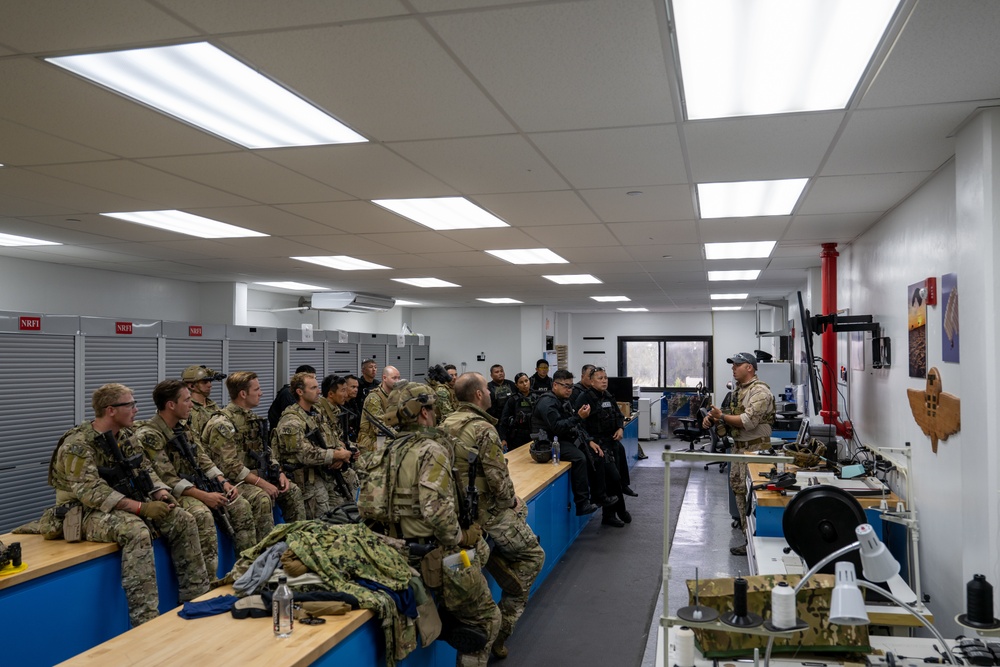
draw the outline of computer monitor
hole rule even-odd
[[[608,377],[608,392],[612,394],[616,402],[622,402],[631,404],[633,399],[633,377]]]

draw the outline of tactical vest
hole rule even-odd
[[[434,536],[433,527],[423,519],[419,501],[420,474],[419,465],[420,445],[426,441],[427,436],[414,433],[402,442],[396,441],[389,456],[389,469],[395,472],[392,487],[389,491],[389,525],[399,525],[400,537],[413,538],[426,538]],[[445,470],[442,474],[453,474],[451,470]]]
[[[529,432],[531,425],[531,417],[538,398],[532,394],[525,396],[518,391],[518,397],[509,399],[517,401],[514,412],[512,422],[509,426],[512,430],[524,432]]]
[[[361,486],[357,503],[360,515],[367,520],[388,526],[398,523],[399,517],[393,510],[393,498],[397,480],[396,473],[400,452],[414,440],[414,433],[406,433],[395,439],[386,442],[385,446],[377,449],[364,459],[364,482]],[[403,513],[410,513],[409,508]]]
[[[755,384],[759,384],[764,386],[770,393],[770,387],[764,382],[759,379],[756,379],[748,385],[741,387],[737,386],[731,393],[730,408],[730,414],[735,415],[742,415],[745,411],[741,398],[741,392],[748,390]],[[762,416],[761,423],[773,424],[775,420],[775,413],[772,409],[772,411]]]
[[[597,397],[597,412],[596,416],[597,432],[595,435],[604,437],[613,435],[618,428],[616,417],[616,407],[613,401],[613,397],[607,392],[603,392],[599,395],[592,391],[591,394]]]
[[[232,439],[244,454],[244,465],[252,470],[257,468],[257,462],[248,452],[259,452],[263,450],[261,422],[267,419],[254,415],[255,419],[250,419],[242,412],[234,414],[227,406],[217,413],[224,415],[233,427],[235,434]],[[273,441],[273,432],[271,436]]]
[[[460,501],[464,502],[469,484],[470,467],[474,470],[474,483],[482,499],[488,499],[491,507],[492,499],[482,465],[479,459],[479,452],[477,448],[468,444],[463,436],[466,428],[475,420],[483,418],[473,413],[464,410],[453,413],[446,418],[449,431],[454,428],[455,434],[448,433],[449,438],[452,442],[454,447],[454,475],[456,479],[456,486]]]

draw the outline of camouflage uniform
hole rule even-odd
[[[301,488],[308,518],[315,519],[344,503],[353,501],[358,484],[355,472],[345,465],[339,471],[346,486],[347,495],[340,489],[332,466],[334,462],[334,451],[345,448],[334,434],[326,419],[317,411],[307,412],[297,403],[285,409],[275,430],[276,453],[285,471],[294,475],[295,483]],[[318,428],[327,447],[319,447],[306,438],[306,434]]]
[[[205,426],[213,415],[219,411],[219,405],[210,399],[205,399],[206,403],[203,405],[193,400],[193,407],[190,415],[187,421],[191,432],[195,434],[200,441],[201,435],[204,431]]]
[[[537,537],[527,524],[527,507],[523,501],[519,501],[516,510],[512,508],[516,498],[494,418],[477,406],[467,403],[459,403],[458,408],[445,419],[440,428],[456,437],[455,467],[458,471],[458,486],[460,493],[469,485],[469,455],[475,453],[477,458],[474,464],[475,485],[479,491],[479,523],[495,542],[487,568],[501,586],[502,594],[499,606],[502,618],[497,643],[499,647],[512,634],[514,626],[524,610],[532,584],[542,569],[545,557]]]
[[[110,487],[98,473],[98,466],[112,466],[115,458],[97,439],[99,435],[90,422],[85,422],[65,433],[50,460],[48,483],[55,488],[57,504],[82,503],[85,513],[82,525],[84,540],[96,542],[115,542],[121,547],[122,569],[122,583],[128,603],[130,620],[134,627],[157,617],[159,604],[150,530],[145,521],[137,515],[114,508],[125,497]],[[175,506],[163,520],[154,522],[155,528],[166,538],[179,583],[179,602],[189,601],[209,591],[209,578],[198,535],[195,519],[184,509]],[[118,441],[123,453],[127,458],[143,452],[124,432],[119,434]],[[156,489],[170,490],[157,476],[149,461],[143,457],[142,467],[149,473]]]
[[[194,486],[190,479],[195,473],[193,467],[175,446],[168,444],[177,434],[165,422],[158,413],[150,420],[138,426],[135,432],[135,438],[141,445],[160,479],[171,488],[171,493],[180,503],[197,520],[201,545],[210,577],[215,576],[218,566],[218,547],[216,527],[212,511],[205,503],[189,495],[184,495],[184,491]],[[237,555],[257,543],[253,514],[248,502],[242,495],[230,500],[225,510],[234,533],[233,539]],[[189,445],[193,449],[199,469],[211,480],[224,475],[206,454],[198,437],[193,434],[187,424],[181,423]]]
[[[741,454],[757,451],[761,446],[770,442],[771,428],[775,414],[775,405],[774,398],[768,385],[756,378],[734,390],[726,413],[741,416],[743,427],[727,427],[732,435],[734,443],[731,454]],[[740,515],[741,527],[745,528],[746,523],[747,477],[747,464],[735,463],[730,466],[729,479]]]
[[[261,452],[263,448],[260,423],[264,420],[252,412],[231,402],[208,421],[202,434],[202,440],[210,458],[217,463],[225,476],[234,484],[244,481],[251,470],[257,472],[258,464],[249,452]],[[264,490],[252,484],[241,484],[240,491],[250,504],[256,525],[256,535],[265,536],[274,528],[273,509],[271,499]],[[277,501],[286,522],[305,520],[301,489],[291,482],[290,487],[285,493],[278,494]]]
[[[454,411],[458,401],[451,386],[447,384],[438,382],[434,380],[429,380],[428,384],[433,388],[436,395],[436,401],[434,405],[434,409],[437,423],[440,424],[446,416]]]
[[[362,453],[374,450],[377,445],[377,432],[375,426],[363,411],[361,417],[361,424],[359,430],[357,442],[358,448]],[[388,394],[381,385],[368,394],[364,403],[364,410],[372,414],[376,418],[382,420],[388,404]]]

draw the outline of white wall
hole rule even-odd
[[[528,319],[540,346],[542,333],[541,308],[512,306],[488,308],[416,308],[411,311],[411,325],[413,332],[431,336],[429,364],[453,363],[461,370],[464,361],[466,371],[477,371],[489,377],[489,367],[497,362],[503,365],[507,376],[511,378],[519,371],[534,372],[534,362],[540,349],[533,351],[529,369],[525,367],[522,352],[522,311],[527,311],[532,315]],[[485,353],[486,360],[482,362],[477,361],[478,353]]]

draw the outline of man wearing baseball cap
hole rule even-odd
[[[742,454],[757,450],[770,443],[771,429],[775,414],[775,400],[769,386],[756,377],[757,359],[753,353],[739,352],[726,360],[732,365],[735,386],[725,411],[713,405],[703,423],[705,429],[714,424],[721,436],[727,429],[734,442],[732,453]],[[746,525],[747,464],[732,464],[730,468],[730,482],[739,512],[741,529],[745,531]],[[740,546],[731,548],[731,554],[746,555],[746,542]]]

